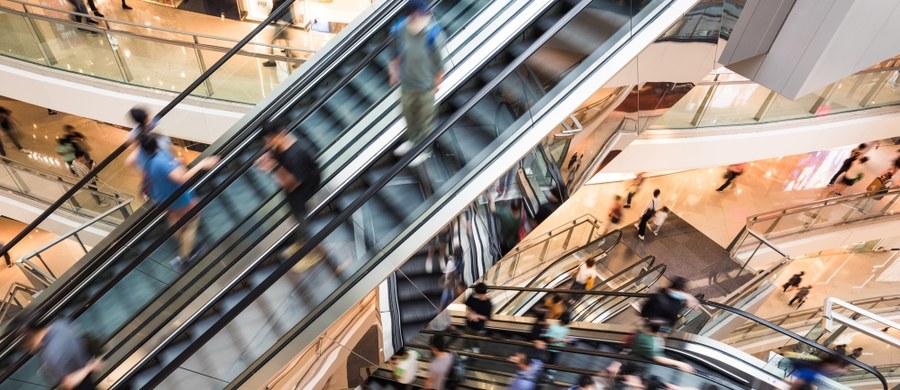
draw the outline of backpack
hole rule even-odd
[[[391,28],[391,35],[395,42],[393,52],[393,57],[397,57],[401,55],[403,51],[403,42],[402,35],[400,33],[406,25],[407,17],[403,17],[394,24]],[[433,23],[426,36],[426,45],[429,50],[434,49],[434,43],[442,31],[442,27],[438,23]]]
[[[458,388],[465,380],[466,368],[462,360],[455,352],[451,352],[451,354],[453,361],[451,369],[446,379],[444,388],[450,390]]]

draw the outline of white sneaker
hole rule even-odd
[[[638,238],[643,241],[644,239],[645,241],[645,237],[642,235],[638,235]]]
[[[659,235],[658,234],[658,231],[654,230],[652,231],[654,235],[655,236]]]
[[[476,354],[480,353],[480,348],[478,347],[473,347],[472,350],[472,352]]]
[[[396,148],[393,152],[395,156],[400,157],[406,154],[414,145],[413,143],[409,141],[405,141]]]

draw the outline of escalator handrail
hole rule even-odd
[[[340,45],[351,45],[358,39],[363,39],[373,33],[364,27],[381,20],[381,15],[392,8],[392,2],[384,2],[369,18],[361,22],[358,28],[353,30],[331,50],[323,53],[323,59],[314,63],[311,68],[304,72],[294,84],[308,85],[319,77],[318,68],[328,66],[333,57],[341,55]],[[154,118],[154,122],[159,120],[170,111],[216,70],[224,64],[241,47],[248,42],[272,20],[278,17],[289,8],[293,0],[289,0],[279,8],[272,12],[270,16],[246,36],[235,48],[223,57],[174,100],[161,110]],[[38,224],[55,210],[54,205],[61,204],[76,190],[82,186],[113,160],[123,153],[131,144],[126,141],[86,176],[82,179],[23,231],[19,234],[26,234],[32,226]],[[196,175],[183,185],[165,201],[155,205],[137,217],[140,221],[158,214],[185,192],[203,178],[209,178],[213,175]],[[229,139],[221,143],[220,151],[231,146],[229,151],[240,150],[238,146],[252,141],[258,132],[258,127],[246,126],[242,129],[234,132]],[[83,266],[66,280],[60,290],[70,292],[70,288],[83,283],[88,276],[97,272],[97,267]],[[138,230],[143,227],[144,223],[133,223],[126,231],[116,237],[117,243],[123,244],[132,239],[138,232],[130,229],[134,228]],[[57,306],[57,301],[62,300],[61,294],[53,294],[38,308],[34,308],[35,314],[43,311],[45,306]],[[9,340],[16,340],[17,332],[8,332],[8,336],[14,336],[4,338],[0,346],[5,351],[9,349]],[[265,114],[271,114],[270,110],[263,110],[253,120],[254,124],[259,125],[259,118]],[[96,256],[91,262],[101,261],[109,256]],[[177,226],[183,225],[190,218],[186,216]],[[7,369],[0,376],[0,380],[7,378]],[[220,163],[211,173],[226,164]],[[9,244],[0,249],[1,252],[12,245]],[[121,245],[108,245],[108,247],[120,247]],[[203,207],[195,207],[192,211],[201,209]],[[150,247],[146,250],[155,250],[155,247]],[[246,170],[240,170],[237,174],[242,173]],[[356,38],[360,33],[362,38]],[[201,199],[201,204],[207,199]],[[107,251],[106,247],[100,251]],[[209,149],[204,154],[210,153]]]
[[[573,254],[579,251],[585,247],[599,241],[604,240],[608,237],[615,234],[616,236],[616,240],[610,248],[611,249],[618,245],[621,239],[622,234],[621,230],[617,230],[607,233],[607,234],[580,247],[575,248],[558,256],[553,260],[527,283],[529,285],[535,284],[537,280],[552,269],[556,264],[566,260]],[[507,310],[507,308],[512,302],[512,298],[502,307],[497,310],[498,313]],[[606,250],[596,256],[604,254],[608,254],[609,250]],[[576,268],[581,264],[576,264],[575,267]],[[543,265],[546,261],[540,263]],[[565,271],[569,272],[570,270]]]
[[[792,331],[785,329],[751,313],[723,304],[717,302],[706,300],[699,300],[700,304],[713,307],[763,325],[782,335],[819,350],[827,352],[838,356],[844,361],[852,365],[859,367],[875,376],[884,385],[884,390],[888,390],[888,383],[882,374],[870,366],[857,360],[836,352],[830,348],[816,342],[808,339]],[[578,294],[604,296],[614,296],[638,298],[649,298],[654,294],[639,293],[607,292],[583,290],[561,289],[552,289],[528,287],[496,286],[487,286],[488,290],[493,290],[526,291],[571,294]]]
[[[148,381],[147,386],[158,386],[163,379],[174,371],[190,356],[198,350],[217,333],[248,307],[272,285],[280,279],[298,261],[307,255],[327,238],[331,233],[350,219],[356,211],[364,205],[401,172],[417,157],[433,144],[480,101],[499,86],[502,81],[512,73],[576,15],[590,0],[582,0],[578,3],[583,7],[575,6],[518,56],[458,109],[440,126],[412,148],[393,166],[382,176],[306,242],[303,247],[273,271],[253,289],[244,295],[238,302],[162,368]],[[309,322],[328,306],[329,301],[334,299],[335,294],[342,294],[340,289],[331,294],[325,301],[315,307],[306,318],[301,328],[305,329]],[[343,284],[352,285],[366,274],[375,264],[375,259],[371,259]],[[216,296],[220,300],[225,294],[221,294]]]
[[[545,349],[575,354],[588,355],[597,358],[605,358],[622,361],[645,364],[663,365],[635,355],[600,351],[601,350],[591,350],[568,346],[556,346],[548,343]],[[531,342],[484,336],[463,333],[459,334],[423,329],[421,333],[426,334],[439,335],[467,340],[481,341],[498,344],[502,344],[525,349],[534,348],[534,344]],[[598,370],[592,371],[571,367],[555,365],[545,365],[546,368],[555,369],[559,369],[586,374],[595,374]],[[691,374],[706,380],[725,386],[721,382],[721,378],[711,376],[704,372],[698,371]],[[476,354],[472,353],[468,356],[479,358],[485,356],[506,361],[506,359],[484,354]],[[410,343],[409,346],[416,348],[429,348],[420,344]],[[453,351],[460,355],[469,354],[471,353],[467,351]],[[511,333],[520,333],[515,331],[511,331]]]
[[[155,115],[154,122],[156,122],[172,110],[192,93],[194,89],[201,85],[229,60],[236,54],[260,32],[267,28],[270,23],[282,16],[292,5],[294,0],[288,0],[277,8],[266,18],[262,21],[233,47],[189,85]],[[79,190],[93,181],[100,171],[107,167],[112,161],[123,153],[132,144],[127,141],[118,147],[109,155],[86,174],[74,185],[30,223],[5,245],[0,248],[0,256],[6,254],[10,248],[17,244],[41,224]],[[132,129],[137,131],[139,124]]]
[[[626,288],[631,286],[646,276],[654,272],[657,272],[657,277],[650,283],[648,283],[646,288],[652,288],[662,277],[667,268],[667,264],[657,264],[659,265],[652,266],[635,278],[610,292],[621,292]],[[606,299],[596,299],[588,305],[588,307],[580,311],[578,316],[572,320],[577,320],[585,317],[594,310],[595,310],[598,305],[602,305]]]
[[[603,280],[595,282],[592,289],[598,289],[606,285],[611,281],[631,271],[636,267],[641,266],[646,266],[648,269],[654,266],[656,259],[654,255],[650,255],[642,258],[607,278]],[[572,270],[579,268],[581,264],[576,264],[573,268],[564,272],[563,274],[568,276],[560,282],[557,286],[566,285],[571,279]],[[509,301],[500,311],[497,311],[498,314],[507,315],[521,315],[522,312],[520,307],[518,314],[504,314],[500,312],[509,305]],[[537,277],[527,284],[529,286],[533,286],[537,284]],[[509,300],[510,302],[526,292],[521,292],[513,298]],[[555,261],[559,262],[565,260],[561,258]],[[618,288],[610,291],[619,291]],[[611,290],[603,290],[607,292]],[[557,288],[556,286],[550,288]]]

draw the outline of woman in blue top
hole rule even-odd
[[[193,176],[202,170],[210,169],[219,161],[218,157],[213,156],[205,158],[197,163],[194,167],[187,169],[169,154],[160,152],[158,140],[149,134],[140,134],[138,138],[141,153],[147,158],[138,165],[143,169],[144,180],[148,185],[148,195],[152,201],[159,203],[163,202],[172,195]],[[190,258],[196,234],[198,219],[195,217],[185,225],[175,234],[179,244],[179,252],[173,263],[177,265]],[[187,190],[168,206],[166,216],[168,224],[173,225],[181,218],[196,204],[195,195],[192,190]]]

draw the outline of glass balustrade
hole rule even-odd
[[[78,14],[37,5],[6,1],[0,7],[0,25],[4,26],[4,38],[0,40],[0,54],[27,62],[125,84],[180,93],[237,43],[236,39],[183,32],[99,18],[100,24],[79,23],[73,20]],[[271,92],[319,48],[324,42],[290,42],[291,47],[262,43],[258,37],[225,63],[217,72],[191,93],[195,96],[242,103],[255,104]]]
[[[743,125],[801,119],[900,104],[900,59],[891,59],[877,66],[857,73],[825,87],[820,90],[793,100],[784,97],[771,90],[730,72],[715,74],[693,88],[670,109],[649,126],[647,130],[670,130],[737,125]]]

